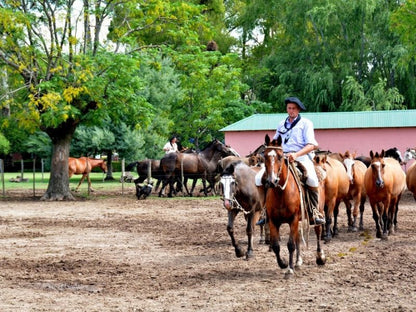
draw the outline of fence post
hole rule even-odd
[[[36,169],[36,157],[34,157],[33,160],[33,196],[34,198],[36,193],[35,189],[36,191],[35,185]]]
[[[22,157],[21,162],[21,179],[23,182],[24,176],[24,161]]]
[[[0,159],[0,169],[1,173],[2,187],[2,192],[4,198],[5,196],[5,189],[4,172],[4,163],[3,159]]]
[[[121,175],[122,179],[121,177],[122,187],[122,195],[124,195],[124,187],[125,177],[124,179],[125,173],[125,158],[122,158],[121,167],[122,167],[121,170],[122,170]]]

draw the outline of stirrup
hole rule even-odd
[[[324,216],[316,209],[312,209],[312,218],[310,218],[310,225],[321,225],[326,223]]]

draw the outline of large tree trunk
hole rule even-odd
[[[75,199],[70,190],[69,185],[68,159],[69,155],[70,143],[72,138],[73,132],[69,133],[55,132],[52,138],[53,150],[51,162],[50,177],[48,187],[46,193],[42,196],[41,200],[73,200]]]

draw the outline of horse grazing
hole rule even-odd
[[[387,239],[389,234],[393,232],[393,225],[397,227],[397,218],[398,206],[401,196],[406,186],[406,176],[399,163],[393,159],[385,157],[384,150],[380,154],[377,152],[370,151],[371,164],[369,168],[367,168],[364,179],[366,192],[373,212],[373,216],[376,226],[376,238]]]
[[[245,255],[247,260],[253,256],[253,236],[255,225],[262,211],[264,203],[264,188],[255,185],[255,176],[258,170],[253,169],[240,160],[229,164],[222,172],[219,185],[222,192],[223,205],[228,210],[228,218],[227,231],[229,235],[237,257],[242,257]],[[234,222],[236,217],[240,212],[243,213],[246,221],[246,231],[248,242],[246,253],[237,242],[234,235]]]
[[[300,245],[299,222],[302,221],[309,225],[308,215],[301,194],[304,192],[296,176],[283,152],[281,145],[282,141],[280,135],[277,140],[270,141],[270,137],[267,134],[265,138],[266,147],[264,151],[265,171],[262,180],[267,189],[266,196],[266,205],[267,217],[270,230],[270,241],[271,247],[276,256],[279,267],[283,269],[288,268],[286,272],[287,277],[294,273],[294,264],[293,259],[294,253],[296,250],[296,266],[299,267],[302,263],[302,259],[300,253]],[[279,230],[281,225],[286,223],[289,224],[290,231],[289,238],[287,245],[289,253],[289,264],[280,257],[280,237]],[[316,264],[323,265],[326,261],[324,253],[321,247],[321,239],[322,225],[314,226],[317,240],[317,247]],[[322,211],[322,203],[320,207]]]
[[[328,242],[335,236],[338,234],[338,228],[337,219],[339,211],[339,205],[346,197],[348,193],[350,183],[344,165],[335,158],[319,155],[315,157],[315,165],[322,168],[326,173],[326,177],[324,181],[325,199],[325,220],[326,218],[324,241]],[[334,217],[334,224],[331,232],[332,217]]]
[[[170,186],[170,190],[168,196],[172,198],[173,184],[176,178],[180,178],[181,181],[189,178],[194,180],[190,192],[187,188],[186,184],[184,183],[185,188],[189,196],[191,196],[195,187],[197,179],[202,179],[202,182],[205,196],[207,196],[206,180],[210,183],[212,189],[214,189],[215,179],[218,162],[221,158],[236,154],[233,150],[218,140],[216,139],[207,145],[204,149],[197,153],[170,153],[165,155],[160,162],[160,166],[164,173],[164,180],[159,196],[161,196],[164,189],[168,183]]]
[[[96,167],[100,167],[104,173],[107,171],[107,165],[105,161],[101,159],[97,159],[85,157],[75,158],[69,157],[68,159],[69,179],[75,174],[82,174],[81,180],[75,190],[78,191],[78,189],[86,177],[88,181],[88,186],[91,191],[94,191],[91,187],[91,181],[89,175],[92,169]]]
[[[342,155],[343,161],[350,183],[347,197],[343,200],[346,206],[348,219],[348,231],[353,232],[358,231],[356,222],[357,222],[358,211],[360,211],[359,229],[362,230],[364,229],[363,222],[364,205],[366,200],[366,194],[364,184],[364,178],[365,172],[367,168],[363,162],[354,159],[356,154],[351,154],[348,150]],[[355,205],[353,211],[351,211],[351,199]]]

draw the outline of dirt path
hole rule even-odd
[[[345,207],[341,206],[340,221],[340,235],[324,246],[328,263],[322,268],[315,264],[315,243],[311,232],[310,247],[303,246],[304,265],[292,279],[286,280],[277,265],[274,254],[268,251],[268,246],[255,243],[255,258],[247,261],[235,257],[226,228],[227,216],[219,198],[158,198],[154,196],[138,201],[133,193],[122,196],[98,196],[92,199],[73,202],[43,202],[26,198],[0,200],[0,311],[251,311],[416,311],[416,229],[415,201],[406,193],[399,210],[399,231],[385,242],[375,238],[375,228],[368,203],[365,212],[365,233],[347,233]],[[240,241],[246,246],[244,223],[240,215],[236,230]],[[281,248],[286,251],[287,234],[284,234]]]

